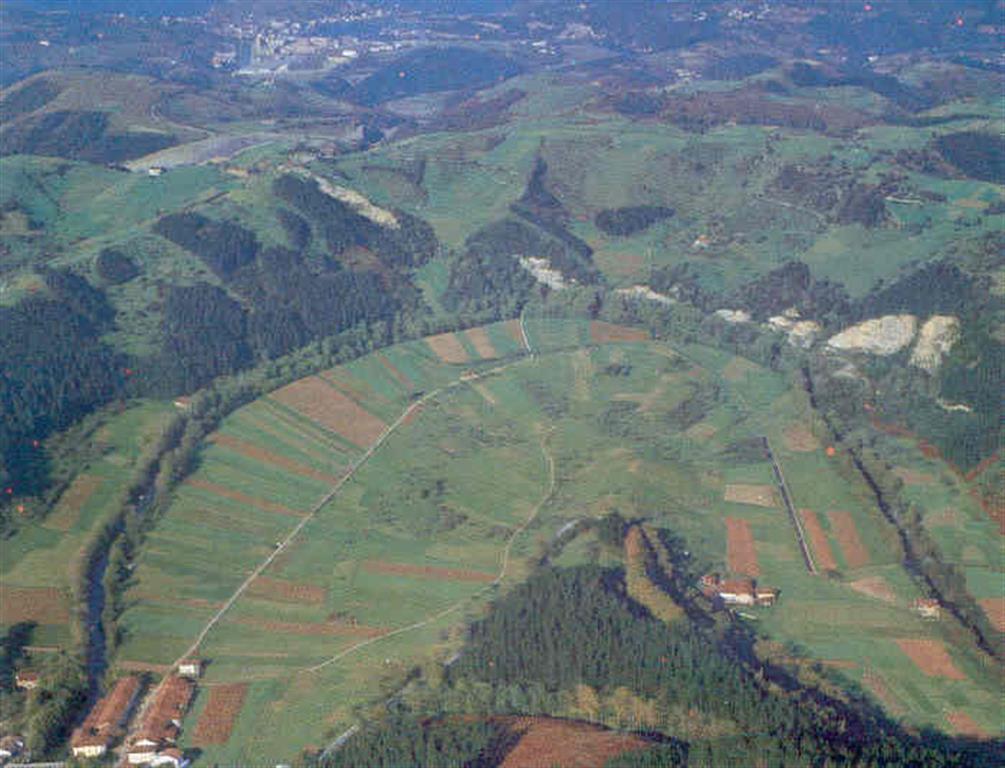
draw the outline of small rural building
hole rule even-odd
[[[180,749],[174,747],[170,747],[158,753],[150,762],[151,766],[167,768],[185,768],[190,762],[184,755]]]
[[[723,579],[716,573],[701,576],[700,585],[703,592],[707,597],[719,600],[726,605],[765,606],[772,606],[777,600],[781,590],[759,586],[753,579],[746,577]]]
[[[96,703],[83,722],[72,734],[70,744],[73,755],[79,757],[99,757],[105,754],[113,742],[120,736],[135,703],[140,689],[139,677],[127,676],[118,680],[110,692]]]
[[[930,598],[918,598],[912,602],[912,608],[920,615],[924,618],[937,619],[941,618],[941,606],[938,600]]]
[[[24,743],[22,739],[17,736],[12,735],[8,735],[0,738],[0,761],[5,761],[20,754],[24,748]]]
[[[18,689],[27,690],[31,690],[35,688],[39,685],[40,677],[37,672],[30,670],[19,670],[15,676],[15,684]]]
[[[182,676],[195,679],[200,677],[202,669],[203,663],[201,659],[190,658],[192,659],[186,659],[179,663],[178,668],[178,674]]]
[[[155,177],[159,177],[165,172],[165,168],[161,167],[154,166],[147,169],[148,176]]]

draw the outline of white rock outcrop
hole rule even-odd
[[[815,343],[822,329],[817,321],[793,319],[791,312],[787,310],[786,314],[770,317],[767,324],[774,330],[786,333],[789,344],[800,348],[807,349]],[[797,311],[793,317],[798,317]]]
[[[955,316],[941,315],[934,315],[925,322],[920,329],[916,343],[910,358],[911,364],[930,373],[937,371],[943,360],[960,338],[960,322]]]
[[[720,309],[715,311],[715,315],[719,317],[727,322],[737,324],[750,322],[751,318],[750,314],[744,310]]]
[[[828,340],[827,345],[831,349],[843,351],[862,352],[882,356],[889,356],[906,348],[914,339],[917,328],[917,317],[909,314],[883,316],[867,320],[843,330]]]
[[[650,287],[646,285],[635,285],[630,287],[615,290],[615,294],[629,298],[642,299],[665,305],[669,305],[674,303],[674,299],[669,296],[655,291]]]
[[[356,213],[385,228],[398,229],[400,225],[395,214],[374,204],[362,194],[354,190],[334,184],[315,174],[307,173],[300,174],[316,181],[320,190],[325,194],[351,207]]]
[[[575,282],[574,280],[567,281],[563,274],[558,270],[554,269],[546,258],[537,257],[517,256],[521,267],[531,274],[539,283],[546,285],[555,290],[560,290]]]

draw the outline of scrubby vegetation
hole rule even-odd
[[[674,215],[674,209],[661,206],[631,206],[617,209],[608,209],[598,212],[595,218],[596,226],[607,234],[621,236],[629,236],[645,230],[657,222],[667,219]]]
[[[945,134],[937,138],[935,144],[939,152],[951,163],[965,174],[973,178],[1000,184],[1005,182],[1005,145],[1000,136],[973,131]]]

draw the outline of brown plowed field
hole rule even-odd
[[[467,329],[464,333],[482,359],[493,359],[499,356],[485,329],[481,327]]]
[[[494,574],[471,570],[425,566],[368,560],[362,563],[362,568],[368,572],[392,575],[416,576],[441,580],[480,583],[491,583],[498,577]]]
[[[425,338],[427,344],[436,356],[443,362],[450,364],[462,364],[470,361],[465,349],[461,343],[453,333],[445,333],[438,335]]]
[[[374,353],[376,358],[392,376],[406,391],[410,392],[414,390],[414,384],[408,376],[399,369],[382,353]]]
[[[770,508],[778,508],[778,501],[774,487],[770,485],[750,484],[730,484],[725,487],[724,500],[730,502],[746,504]]]
[[[861,594],[890,603],[896,602],[896,596],[889,584],[881,576],[874,576],[861,579],[849,583],[849,587]]]
[[[185,483],[191,487],[208,492],[226,499],[249,505],[258,509],[272,513],[295,517],[302,517],[307,513],[299,511],[236,491],[198,478],[190,478]]]
[[[199,746],[215,744],[225,744],[229,739],[232,728],[243,705],[247,690],[247,685],[243,683],[218,685],[209,688],[209,698],[193,732],[192,740],[194,745]]]
[[[357,403],[316,376],[311,376],[293,383],[274,392],[270,397],[300,413],[315,422],[331,430],[355,445],[364,448],[375,442],[387,427],[382,420],[360,407]]]
[[[650,337],[647,331],[640,329],[627,327],[600,321],[590,321],[590,338],[595,343],[630,342],[639,342],[648,341]]]
[[[811,452],[819,449],[820,445],[816,438],[805,424],[797,423],[790,424],[784,431],[783,436],[786,447],[790,450],[796,452]]]
[[[382,628],[344,623],[298,622],[287,622],[253,618],[249,617],[242,617],[233,619],[236,623],[271,633],[307,636],[328,636],[332,637],[369,638],[376,637],[386,634],[389,630]]]
[[[989,735],[986,730],[973,720],[971,716],[964,712],[957,710],[947,714],[946,719],[956,733],[960,735],[975,738],[987,738]]]
[[[320,604],[324,603],[327,593],[324,588],[316,585],[262,576],[258,576],[249,587],[249,594],[256,597],[287,602],[314,604]]]
[[[850,513],[846,511],[833,511],[828,514],[833,533],[839,544],[848,568],[859,568],[867,565],[870,561],[869,553],[859,535],[855,522]]]
[[[74,480],[68,489],[64,492],[55,509],[44,521],[44,527],[65,532],[71,529],[78,519],[81,510],[91,496],[102,484],[102,478],[92,475],[80,474]]]
[[[586,723],[539,717],[528,718],[504,718],[513,733],[522,734],[516,745],[505,757],[499,768],[549,768],[554,765],[563,768],[600,768],[613,758],[625,752],[644,749],[648,743],[637,735],[612,731]]]
[[[992,625],[999,631],[1005,633],[1005,597],[982,599],[978,601],[981,607],[987,616]]]
[[[749,523],[742,519],[727,517],[725,521],[727,530],[727,561],[729,570],[734,573],[755,577],[760,575],[754,538]]]
[[[247,442],[226,434],[216,433],[210,437],[209,442],[222,446],[248,458],[280,468],[297,475],[317,480],[330,485],[337,483],[341,479],[333,475],[327,474],[283,456],[268,451],[252,443]]]
[[[69,596],[59,589],[52,587],[15,587],[0,584],[0,624],[10,624],[31,621],[41,624],[62,624],[69,621]]]
[[[837,570],[837,565],[826,534],[815,512],[809,509],[800,509],[799,513],[802,519],[809,538],[817,566],[824,570]]]
[[[963,680],[967,678],[958,669],[941,641],[932,639],[900,639],[896,641],[901,650],[907,655],[924,674],[934,677],[942,677],[955,680]]]

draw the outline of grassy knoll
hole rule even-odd
[[[362,709],[386,696],[413,665],[446,659],[458,646],[462,627],[492,595],[522,579],[564,526],[616,510],[628,518],[645,517],[682,535],[701,569],[726,571],[726,518],[744,521],[752,534],[761,583],[782,589],[779,605],[749,614],[764,636],[833,667],[845,685],[858,686],[910,723],[948,729],[947,713],[962,711],[991,733],[994,685],[986,681],[978,662],[943,623],[924,621],[909,609],[918,591],[899,565],[889,531],[842,456],[830,457],[813,441],[808,406],[780,375],[716,350],[696,347],[677,350],[655,342],[590,343],[590,324],[529,318],[525,324],[537,357],[518,354],[513,328],[498,324],[459,342],[469,355],[488,338],[504,360],[444,364],[425,340],[399,345],[325,373],[368,410],[389,419],[425,398],[214,626],[199,650],[209,661],[205,687],[185,729],[188,739],[213,683],[249,682],[247,698],[227,743],[205,745],[201,761],[290,760],[305,745],[321,746],[353,723]],[[230,415],[206,449],[199,470],[180,487],[169,510],[148,541],[127,600],[119,661],[169,664],[246,577],[324,493],[326,486],[233,446],[251,444],[304,468],[336,473],[363,450],[344,450],[329,432],[264,398]],[[780,503],[748,503],[727,488],[772,486],[772,468],[756,448],[760,436],[768,436],[798,506],[814,510],[837,563],[832,573],[811,576],[802,562],[791,525]],[[942,643],[958,675],[949,680],[920,669],[897,643],[904,637]],[[567,544],[559,562],[609,561],[612,555],[589,533]]]

